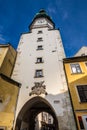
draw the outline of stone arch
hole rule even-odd
[[[27,122],[25,123],[28,124],[28,129],[26,130],[34,130],[35,117],[41,112],[44,112],[42,111],[49,113],[51,116],[52,114],[52,116],[54,120],[54,124],[55,130],[58,130],[58,121],[57,117],[53,108],[49,102],[43,98],[39,96],[35,97],[33,97],[33,98],[26,102],[20,111],[17,117],[16,121],[15,130],[22,130],[20,129],[25,130],[21,128],[23,127],[22,126],[23,122]]]

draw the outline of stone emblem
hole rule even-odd
[[[43,94],[47,95],[46,88],[46,86],[42,84],[45,82],[43,81],[39,82],[35,82],[34,84],[36,84],[31,88],[31,92],[29,94],[30,96],[34,94],[38,95]]]

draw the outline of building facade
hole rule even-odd
[[[0,44],[0,73],[1,73],[9,77],[11,77],[13,70],[16,59],[17,52],[16,51],[10,44]]]
[[[78,130],[87,130],[87,57],[86,55],[82,56],[83,53],[82,48],[80,52],[79,50],[79,54],[77,52],[78,56],[80,54],[80,56],[76,57],[68,58],[64,59],[64,65],[67,81],[70,94],[72,102],[74,113],[76,119]]]
[[[0,130],[12,130],[13,126],[15,113],[17,101],[20,85],[19,83],[15,81],[10,78],[14,67],[14,65],[16,58],[16,52],[13,47],[8,44],[6,45],[1,45],[0,43]]]
[[[38,114],[44,111],[45,112],[49,113],[53,118],[53,125],[55,130],[76,130],[71,104],[67,86],[64,72],[62,59],[65,58],[65,55],[63,46],[61,38],[60,31],[57,29],[55,29],[55,25],[51,18],[48,15],[44,10],[40,10],[40,12],[36,14],[34,18],[29,27],[30,31],[31,32],[25,33],[21,35],[17,50],[18,51],[16,63],[14,69],[12,76],[13,79],[21,83],[22,84],[19,95],[18,100],[15,118],[14,129],[19,130],[34,130],[35,128],[35,119]]]

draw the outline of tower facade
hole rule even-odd
[[[17,50],[18,51],[17,58],[12,77],[14,79],[22,84],[19,95],[17,106],[15,119],[15,123],[14,125],[16,130],[22,129],[33,130],[35,129],[35,117],[41,112],[48,112],[53,118],[53,120],[52,129],[59,130],[76,130],[72,109],[69,96],[66,82],[64,73],[62,59],[66,57],[65,56],[64,50],[59,30],[55,29],[55,25],[51,18],[48,15],[44,10],[39,10],[41,11],[37,14],[36,14],[32,22],[29,27],[30,31],[30,32],[22,34],[20,38],[19,44]]]

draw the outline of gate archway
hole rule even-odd
[[[49,113],[53,118],[54,122],[53,123],[53,130],[58,130],[58,120],[54,111],[54,110],[48,101],[43,98],[38,96],[39,97],[35,97],[26,102],[25,104],[20,111],[17,117],[16,121],[15,130],[35,130],[35,119],[38,114],[44,111],[45,112]]]

